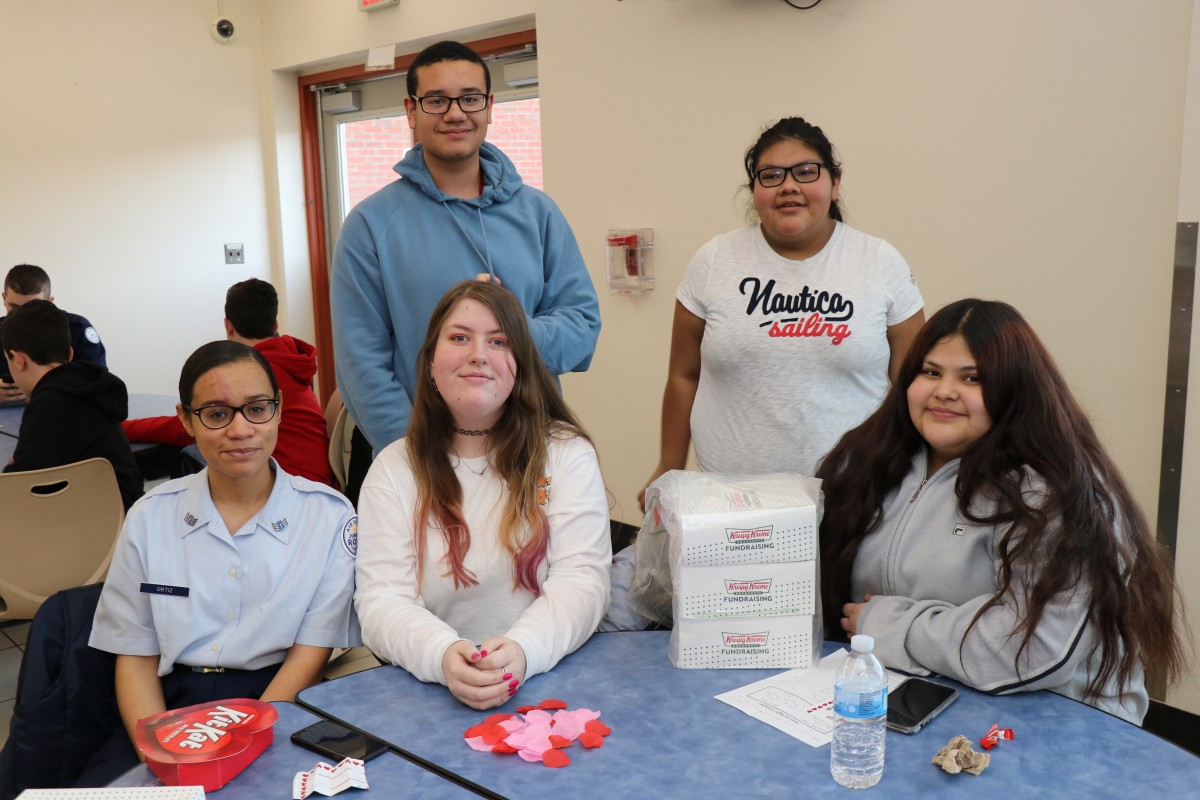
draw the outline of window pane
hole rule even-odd
[[[392,168],[412,146],[411,132],[405,115],[398,115],[340,123],[344,180],[342,195],[345,199],[345,214],[363,199],[397,178]],[[524,183],[539,189],[543,188],[540,118],[540,102],[537,97],[524,100],[496,103],[493,108],[493,121],[489,128],[487,140],[501,149],[514,163]]]

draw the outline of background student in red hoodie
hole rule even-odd
[[[227,339],[243,343],[256,349],[266,358],[274,373],[282,395],[279,435],[274,457],[286,472],[332,486],[336,485],[328,459],[329,442],[322,408],[311,386],[316,370],[316,350],[312,345],[297,338],[278,333],[278,294],[271,283],[258,279],[249,279],[231,286],[226,295],[224,323]],[[125,421],[123,427],[130,442],[156,443],[182,447],[195,443],[175,415]]]

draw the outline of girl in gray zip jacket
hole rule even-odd
[[[1162,664],[1171,679],[1182,671],[1182,651],[1175,627],[1175,586],[1165,553],[1047,351],[1019,312],[1006,304],[971,299],[951,304],[934,315],[917,336],[881,409],[840,440],[816,472],[824,480],[825,511],[821,527],[822,587],[827,630],[871,634],[884,665],[916,674],[940,673],[993,695],[1047,688],[1140,724],[1148,705],[1141,664]]]

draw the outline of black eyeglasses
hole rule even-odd
[[[488,106],[488,95],[484,94],[471,93],[456,97],[452,97],[441,95],[429,95],[422,97],[411,96],[413,100],[417,102],[424,113],[436,115],[441,115],[448,112],[452,102],[456,102],[463,113],[471,113],[483,110]]]
[[[766,167],[755,172],[755,176],[761,186],[768,188],[778,186],[784,182],[786,175],[790,172],[795,181],[799,183],[809,183],[817,181],[821,174],[822,164],[818,162],[802,162],[787,168],[781,167]]]
[[[240,413],[249,422],[255,424],[263,424],[271,420],[276,414],[280,401],[275,400],[255,400],[238,407],[223,405],[208,405],[197,409],[189,406],[184,406],[185,411],[198,417],[202,424],[207,428],[215,430],[221,429],[231,424],[236,414]]]

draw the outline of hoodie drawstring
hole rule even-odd
[[[496,277],[490,258],[490,247],[488,242],[481,208],[477,207],[477,212],[485,249],[482,253],[474,242],[457,216],[446,200],[442,198],[441,203],[450,215],[465,238],[482,262],[493,279]]]

